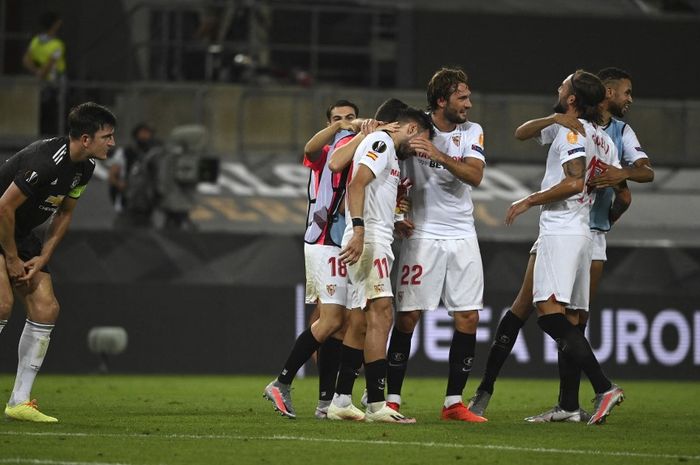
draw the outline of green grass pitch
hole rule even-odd
[[[21,423],[4,419],[0,422],[0,464],[90,465],[143,464],[432,464],[650,464],[700,463],[700,382],[672,382],[622,381],[628,399],[613,411],[605,426],[587,426],[580,424],[526,424],[521,419],[549,408],[554,402],[558,384],[553,380],[501,379],[487,414],[488,424],[467,424],[439,420],[445,380],[409,377],[404,385],[404,413],[417,417],[417,425],[389,425],[320,421],[312,418],[317,394],[317,378],[297,379],[293,395],[298,420],[282,419],[262,397],[262,389],[272,377],[230,376],[60,376],[43,374],[38,378],[33,392],[44,412],[58,417],[61,423],[50,425]],[[14,378],[10,374],[0,375],[0,394],[7,398]],[[583,380],[582,406],[589,407],[590,386]],[[359,401],[363,379],[357,382],[355,398]],[[471,379],[466,392],[471,393],[477,382]]]

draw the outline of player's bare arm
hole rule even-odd
[[[19,257],[14,237],[15,227],[15,211],[26,201],[27,197],[13,181],[0,198],[0,245],[4,251],[6,266],[10,280],[14,285],[18,285],[18,280],[26,275],[24,263]]]
[[[304,148],[304,154],[307,159],[312,162],[317,160],[320,156],[325,146],[331,142],[334,135],[342,128],[343,120],[339,120],[330,124],[316,133],[307,142]]]
[[[562,166],[565,176],[565,178],[557,184],[547,189],[533,193],[522,199],[513,202],[506,212],[505,225],[510,225],[514,223],[516,217],[525,212],[530,208],[534,206],[548,204],[566,199],[582,191],[584,187],[586,161],[585,157],[579,157],[565,162]]]
[[[347,198],[347,203],[350,216],[349,222],[354,219],[364,220],[365,187],[375,179],[374,173],[367,166],[360,164],[349,185],[346,192]],[[339,256],[342,261],[347,264],[353,264],[357,262],[362,254],[364,246],[364,225],[353,226],[353,235]]]
[[[515,134],[516,139],[523,141],[539,136],[542,130],[553,124],[559,124],[579,134],[585,135],[585,131],[583,125],[576,116],[572,115],[557,113],[551,115],[546,117],[531,120],[524,123],[516,129]]]
[[[329,162],[329,169],[334,173],[339,172],[346,168],[351,162],[355,151],[364,138],[376,129],[380,122],[372,119],[356,119],[352,121],[353,130],[359,131],[348,143],[336,148],[331,155]]]
[[[361,121],[359,127],[359,131],[348,143],[336,148],[333,152],[329,164],[329,169],[333,172],[339,172],[346,168],[351,162],[355,151],[364,138],[369,134],[377,130],[381,130],[389,132],[394,132],[399,128],[399,123],[385,123],[372,119],[364,119],[362,120],[354,120],[353,124],[357,121]]]
[[[47,229],[45,239],[42,248],[41,254],[32,258],[23,264],[27,272],[25,276],[17,280],[21,282],[30,282],[33,276],[47,264],[60,242],[67,232],[73,216],[73,212],[77,203],[77,199],[66,196],[53,216]]]
[[[358,133],[347,143],[339,147],[336,147],[332,154],[328,164],[330,171],[334,173],[340,172],[346,168],[352,161],[355,151],[365,137],[364,133]]]
[[[597,176],[593,177],[588,183],[592,186],[598,188],[613,187],[621,182],[629,180],[640,183],[645,183],[652,182],[654,178],[654,172],[652,167],[648,158],[643,158],[638,160],[631,166],[627,166],[623,168],[617,168],[613,166],[609,166],[607,170]]]
[[[609,221],[614,224],[631,205],[632,197],[631,193],[625,181],[615,187],[615,196],[609,212]]]
[[[483,161],[472,157],[467,157],[465,160],[459,161],[452,158],[438,150],[430,140],[425,137],[415,137],[410,142],[411,147],[418,152],[426,153],[431,160],[438,162],[460,180],[474,187],[478,187],[483,179],[484,165]]]

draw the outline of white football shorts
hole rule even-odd
[[[348,303],[348,270],[346,265],[339,259],[340,247],[305,243],[304,247],[306,278],[306,303],[311,304],[319,302],[323,304],[336,304],[344,306]]]
[[[539,236],[537,243],[537,252],[534,266],[533,287],[533,303],[547,301],[553,294],[557,301],[572,309],[588,310],[590,285],[590,266],[592,250],[592,242],[589,237],[573,235],[551,236]]]
[[[440,299],[449,312],[479,310],[483,308],[483,293],[484,285],[483,268],[478,241],[476,236],[459,239],[405,239],[401,247],[397,280],[396,311],[434,310],[439,307]]]
[[[593,247],[592,254],[592,260],[601,261],[607,261],[606,248],[606,232],[591,230],[593,243],[592,246]]]
[[[595,230],[591,230],[592,238],[592,261],[607,261],[606,248],[607,248],[606,237],[607,233]],[[536,254],[537,252],[538,241],[536,240],[530,250],[529,254]]]
[[[364,244],[363,252],[357,263],[348,266],[349,274],[353,290],[352,305],[347,308],[365,308],[368,300],[384,297],[393,297],[390,276],[394,260],[394,256],[390,244],[372,242]]]

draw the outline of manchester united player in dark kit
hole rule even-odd
[[[52,282],[47,265],[54,251],[68,229],[77,202],[93,173],[96,159],[105,160],[109,149],[115,145],[114,134],[117,119],[107,108],[88,101],[73,108],[68,117],[69,137],[58,137],[34,142],[0,165],[0,333],[6,324],[12,309],[15,295],[25,306],[27,318],[19,343],[17,375],[12,393],[5,409],[5,415],[12,419],[39,422],[58,422],[56,418],[44,414],[39,411],[35,400],[30,400],[31,389],[47,350],[52,330],[59,313],[59,304],[54,294]],[[50,218],[43,242],[33,230]]]

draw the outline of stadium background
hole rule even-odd
[[[107,198],[106,171],[100,166],[79,208],[71,230],[51,262],[62,313],[43,372],[93,372],[99,360],[87,350],[86,335],[92,326],[123,326],[130,336],[127,351],[109,361],[112,372],[274,374],[309,312],[300,301],[303,272],[302,238],[307,172],[298,162],[304,142],[324,124],[323,113],[328,104],[341,97],[358,102],[363,116],[371,114],[378,103],[391,95],[424,107],[424,86],[434,70],[443,65],[460,65],[468,72],[475,98],[471,117],[485,128],[488,165],[484,184],[474,191],[477,223],[487,284],[476,355],[481,364],[501,312],[517,293],[530,244],[537,235],[537,213],[528,213],[515,227],[505,228],[501,223],[507,204],[540,185],[544,152],[538,145],[515,142],[512,132],[521,121],[549,113],[559,81],[576,68],[622,67],[634,76],[635,101],[628,118],[655,166],[656,178],[652,185],[632,185],[633,205],[609,237],[608,265],[596,300],[589,334],[603,365],[618,377],[698,379],[700,360],[700,152],[700,9],[697,1],[494,1],[390,2],[162,1],[97,1],[93,2],[0,0],[0,153],[7,157],[38,136],[38,83],[21,71],[21,57],[42,12],[51,9],[63,15],[68,64],[67,104],[90,99],[112,107],[120,121],[117,143],[127,143],[131,126],[149,120],[163,137],[175,126],[188,123],[204,124],[210,135],[209,153],[223,161],[217,185],[200,185],[198,205],[192,213],[200,228],[198,233],[156,230],[125,232],[112,230],[113,212]],[[439,375],[445,372],[450,324],[439,314],[425,319],[418,334],[411,374]],[[505,372],[512,376],[552,376],[556,356],[551,345],[531,321]],[[14,372],[22,310],[18,308],[0,340],[0,372]],[[193,38],[203,18],[219,18],[211,39]]]

